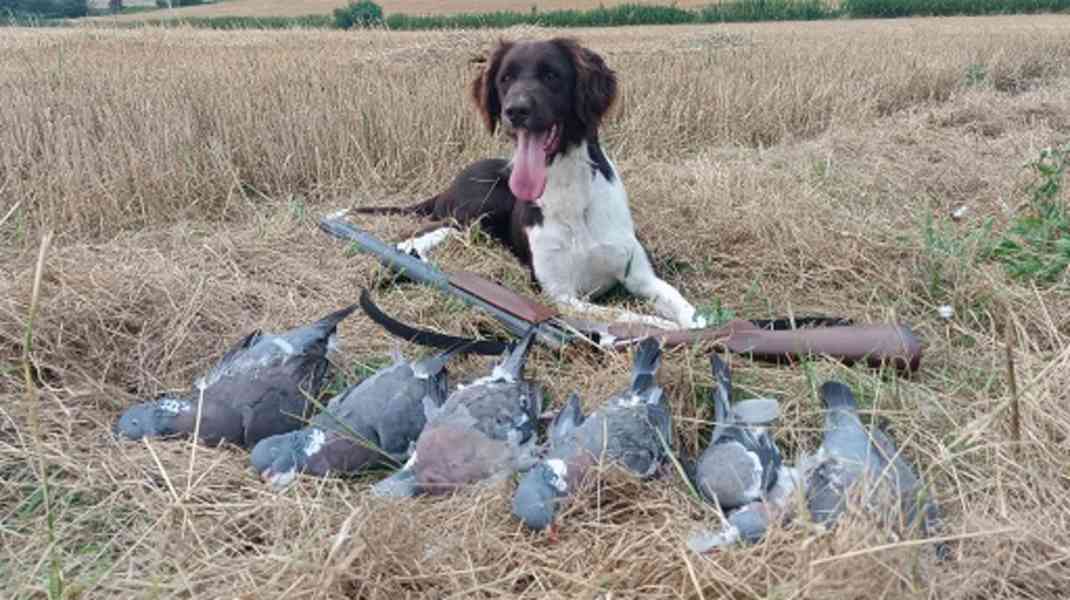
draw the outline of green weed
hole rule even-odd
[[[988,78],[987,68],[986,65],[978,63],[968,65],[965,77],[966,86],[978,86],[983,84]]]
[[[736,313],[733,309],[723,306],[720,298],[714,298],[712,302],[697,309],[699,315],[706,318],[708,326],[715,327],[722,325],[736,318]]]
[[[937,300],[943,299],[954,285],[957,278],[979,259],[989,255],[995,246],[995,239],[992,232],[993,224],[992,219],[987,219],[964,235],[959,232],[956,225],[948,219],[935,219],[931,214],[927,214],[922,228],[924,268],[926,272],[926,290],[930,298]]]
[[[1026,167],[1035,171],[1037,179],[1030,187],[1032,198],[1027,211],[1015,218],[1006,234],[992,252],[993,258],[1003,263],[1010,276],[1051,284],[1060,281],[1070,264],[1070,216],[1067,212],[1066,200],[1063,196],[1063,180],[1070,151],[1070,143],[1060,148],[1045,148],[1038,158],[1027,163]]]
[[[287,201],[287,209],[291,217],[298,221],[304,221],[306,217],[307,213],[305,200],[301,197],[290,197]]]

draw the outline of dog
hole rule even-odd
[[[501,124],[515,144],[512,159],[483,159],[464,168],[444,191],[420,203],[404,207],[367,207],[351,209],[355,213],[404,214],[432,218],[432,223],[396,246],[426,261],[430,250],[464,227],[478,221],[483,229],[502,243],[528,268],[540,289],[560,307],[663,328],[705,328],[706,321],[675,287],[656,276],[648,256],[636,236],[627,196],[616,167],[599,142],[599,125],[617,97],[617,76],[600,55],[567,37],[547,40],[499,41],[470,87],[471,96],[491,136]],[[619,283],[635,296],[652,301],[659,318],[614,310],[591,302]]]

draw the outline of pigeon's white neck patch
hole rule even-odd
[[[745,496],[750,499],[756,499],[761,497],[762,492],[763,476],[764,472],[760,458],[757,453],[748,451],[745,455],[752,461],[752,483],[744,492]]]
[[[292,344],[285,339],[281,337],[271,337],[271,342],[279,348],[285,353],[289,355],[295,354],[295,350]]]
[[[548,459],[545,463],[554,475],[550,480],[550,484],[560,493],[564,493],[568,491],[568,486],[567,477],[568,469],[566,464],[563,460],[557,459]]]
[[[653,390],[646,399],[646,403],[650,405],[655,405],[659,403],[662,397],[662,389],[659,387]]]
[[[725,523],[721,530],[715,533],[708,530],[703,530],[695,532],[690,536],[687,542],[688,547],[695,553],[702,555],[709,553],[715,550],[735,543],[740,537],[739,529],[730,523]]]
[[[286,487],[292,483],[296,477],[296,469],[291,469],[281,473],[274,473],[270,476],[269,481],[270,484],[274,489],[278,490]]]
[[[777,482],[768,493],[768,500],[774,504],[778,509],[784,509],[789,503],[796,489],[802,485],[801,477],[799,469],[784,465],[781,465],[778,474]]]
[[[312,428],[309,433],[309,437],[304,450],[305,456],[311,456],[319,452],[323,447],[325,443],[325,433],[320,429],[316,428]]]
[[[159,402],[158,408],[162,411],[172,415],[177,415],[182,412],[189,412],[192,410],[192,406],[190,402],[186,400],[180,400],[172,398],[167,398]]]
[[[497,382],[511,383],[515,381],[514,376],[502,367],[504,366],[500,364],[494,367],[491,374],[472,381],[468,386],[473,386]],[[462,388],[467,386],[458,386]]]

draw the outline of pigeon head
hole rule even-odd
[[[253,468],[263,481],[268,482],[276,491],[285,488],[295,479],[297,474],[306,468],[309,457],[317,452],[324,442],[325,434],[319,428],[310,428],[276,435],[264,439],[257,443],[251,454],[251,463]]]
[[[119,437],[133,440],[137,440],[147,437],[161,437],[176,433],[174,422],[180,413],[192,411],[192,406],[189,401],[165,395],[155,400],[139,403],[129,408],[123,412],[113,428],[114,434]]]
[[[552,459],[538,464],[527,472],[518,485],[513,498],[513,514],[532,530],[543,530],[551,525],[555,516],[560,498],[569,492],[565,474],[566,465],[562,460]]]

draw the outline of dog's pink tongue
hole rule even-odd
[[[542,196],[546,183],[547,172],[545,143],[551,131],[535,134],[522,130],[518,130],[516,147],[513,159],[512,171],[509,182],[510,189],[516,197],[524,201],[533,202]]]

